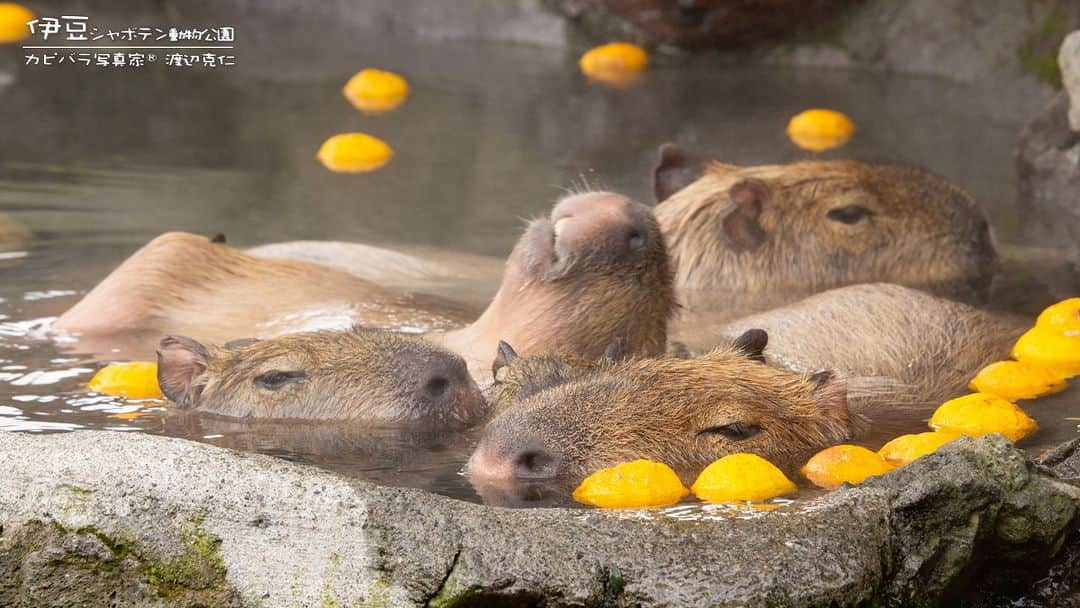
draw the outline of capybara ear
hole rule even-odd
[[[768,197],[769,192],[766,184],[762,180],[754,178],[745,178],[732,185],[729,191],[729,198],[733,204],[732,209],[722,221],[725,233],[732,243],[743,250],[752,250],[761,245],[765,239],[765,233],[759,221],[760,215]]]
[[[757,361],[761,363],[765,363],[763,352],[767,345],[768,341],[768,335],[766,331],[761,329],[751,329],[746,331],[735,339],[732,344],[733,348],[740,352],[750,359]]]
[[[192,407],[198,403],[204,384],[201,377],[207,368],[208,353],[205,347],[197,341],[181,336],[168,336],[160,341],[157,351],[158,367],[158,383],[164,395],[179,406]]]
[[[225,234],[221,233],[218,233],[209,238],[211,243],[220,244],[226,244],[227,240]]]
[[[653,181],[654,195],[657,203],[661,202],[698,179],[704,174],[704,163],[688,154],[672,141],[660,145],[658,152],[658,163],[654,170]]]
[[[510,365],[518,356],[517,352],[505,341],[500,340],[498,343],[496,356],[492,365],[492,375],[494,380],[499,380],[498,375],[501,369]]]
[[[222,347],[228,350],[233,350],[261,341],[257,338],[243,338],[239,339],[233,340],[223,343]]]
[[[850,419],[847,397],[847,383],[835,375],[832,371],[822,370],[811,375],[810,379],[814,386],[813,393],[819,405],[827,415],[834,419],[848,423]]]
[[[621,358],[623,353],[622,340],[620,337],[616,336],[611,341],[605,349],[602,355],[602,360],[608,362],[614,362]]]

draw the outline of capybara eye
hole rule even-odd
[[[873,212],[865,207],[857,205],[848,205],[831,209],[826,214],[829,219],[835,221],[850,225],[855,224],[864,219],[873,215]]]
[[[643,235],[638,231],[634,230],[629,234],[628,239],[628,245],[631,250],[637,250],[642,248],[645,243],[645,239]]]
[[[264,373],[254,378],[254,384],[259,387],[269,390],[277,390],[285,386],[298,382],[306,377],[306,373],[302,371],[280,371],[277,370]]]
[[[737,441],[746,439],[758,434],[762,430],[758,426],[746,423],[735,422],[730,424],[707,428],[699,432],[698,435],[709,434],[721,435],[728,439]]]

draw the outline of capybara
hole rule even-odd
[[[812,375],[797,374],[765,365],[737,347],[720,347],[698,359],[654,358],[605,363],[572,379],[520,398],[488,424],[467,466],[467,473],[480,483],[555,478],[579,479],[600,468],[641,458],[663,462],[673,467],[685,481],[692,480],[705,466],[725,455],[737,452],[755,452],[791,472],[816,450],[850,439],[852,428],[844,382],[827,371]]]
[[[168,399],[181,408],[236,418],[331,420],[373,425],[429,426],[439,428],[465,428],[485,416],[487,405],[461,357],[415,337],[359,327],[344,331],[301,332],[276,338],[239,340],[222,346],[204,345],[187,337],[169,336],[162,340],[157,351],[159,385]]]
[[[968,193],[944,179],[917,167],[835,160],[743,167],[717,162],[701,163],[670,143],[662,147],[654,178],[655,195],[660,202],[655,209],[676,273],[676,292],[681,304],[692,310],[727,311],[727,319],[763,310],[833,287],[868,282],[888,282],[915,287],[955,298],[975,301],[986,296],[998,260],[986,218]]]
[[[298,331],[357,324],[427,333],[427,338],[463,356],[475,375],[487,379],[498,340],[507,339],[524,354],[555,352],[595,358],[617,337],[628,354],[656,354],[665,350],[667,321],[675,306],[671,274],[659,228],[648,207],[614,193],[590,192],[570,196],[557,203],[550,216],[532,221],[507,260],[500,288],[484,312],[472,323],[462,328],[464,312],[447,313],[449,304],[388,290],[343,271],[300,261],[261,258],[201,237],[180,233],[162,235],[134,254],[57,321],[56,328],[81,336],[111,336],[124,331],[139,331],[158,339],[163,334],[185,334],[201,341],[219,343],[238,338],[276,336]]]
[[[899,285],[877,283],[847,286],[817,294],[790,305],[736,320],[714,329],[700,327],[695,335],[715,334],[716,338],[704,340],[703,345],[727,341],[754,327],[766,330],[771,338],[764,355],[770,364],[804,374],[827,368],[847,379],[855,397],[871,399],[884,406],[906,404],[934,406],[966,392],[969,381],[986,364],[1008,358],[1011,345],[1032,321],[979,309]]]

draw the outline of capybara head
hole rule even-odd
[[[621,343],[617,340],[609,344],[601,360],[592,360],[570,355],[558,355],[547,353],[520,357],[513,347],[504,341],[499,342],[496,357],[492,367],[493,382],[487,390],[489,406],[489,415],[494,416],[521,400],[541,391],[585,376],[620,358]]]
[[[757,292],[786,289],[809,293],[847,284],[882,281],[922,288],[947,296],[978,299],[985,296],[998,260],[985,216],[968,193],[944,179],[917,167],[844,161],[811,161],[782,165],[742,167],[715,162],[702,163],[670,144],[664,145],[654,178],[655,194],[661,202],[655,209],[676,271],[676,287],[681,290]]]
[[[169,336],[162,340],[157,351],[159,383],[165,396],[178,406],[230,417],[353,421],[371,425],[400,425],[451,428],[465,428],[485,416],[487,406],[461,357],[414,338],[377,330],[354,328],[347,331],[324,331],[293,334],[266,340],[239,340],[220,346],[205,346],[187,337]]]
[[[532,220],[508,259],[502,285],[492,304],[474,326],[483,334],[484,356],[489,357],[499,339],[508,341],[524,355],[548,352],[571,354],[589,359],[598,358],[613,339],[618,339],[626,353],[657,354],[665,351],[667,323],[675,307],[671,271],[660,229],[649,208],[623,196],[605,192],[590,192],[568,196],[557,203],[549,217]],[[482,343],[473,335],[474,344]]]
[[[807,377],[766,366],[740,349],[724,346],[698,359],[639,359],[606,364],[569,382],[562,382],[516,401],[488,425],[467,466],[469,475],[480,480],[522,481],[558,477],[579,479],[600,468],[641,458],[667,463],[688,481],[714,460],[735,452],[756,453],[792,472],[813,452],[851,438],[851,420],[847,407],[844,383],[826,371]]]

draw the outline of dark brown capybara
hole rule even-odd
[[[886,282],[911,286],[954,298],[974,301],[986,296],[998,259],[985,216],[968,193],[944,179],[916,167],[835,160],[743,167],[717,162],[700,162],[670,143],[662,147],[653,182],[658,204],[653,210],[661,226],[676,273],[676,292],[681,304],[692,310],[719,311],[728,319],[771,308],[826,289],[857,283]]]
[[[485,416],[488,407],[462,358],[418,338],[377,330],[355,328],[344,331],[303,332],[275,338],[240,340],[220,346],[202,344],[187,337],[171,336],[162,339],[157,351],[159,384],[167,398],[180,408],[235,418],[291,419],[339,421],[376,426],[398,425],[458,429],[470,426]]]
[[[845,383],[829,372],[807,375],[780,370],[759,362],[763,332],[749,332],[733,346],[719,348],[698,359],[656,358],[603,363],[591,369],[582,369],[575,379],[557,381],[542,390],[519,396],[488,424],[467,466],[467,473],[476,485],[557,478],[578,480],[597,469],[641,458],[667,463],[688,482],[715,459],[736,452],[755,452],[791,472],[816,450],[847,440],[852,435],[852,420],[847,408]]]
[[[261,258],[193,234],[166,233],[135,253],[57,321],[56,328],[76,335],[83,341],[95,338],[107,345],[117,333],[138,332],[156,340],[164,334],[182,334],[202,341],[219,343],[245,337],[272,337],[309,329],[342,328],[355,324],[428,333],[427,338],[463,356],[476,376],[486,378],[499,339],[511,340],[523,353],[556,352],[595,358],[614,337],[620,339],[628,353],[655,354],[665,350],[667,321],[675,307],[670,269],[658,225],[647,207],[617,194],[592,192],[569,196],[557,203],[549,217],[533,220],[507,260],[500,289],[480,317],[463,328],[463,314],[440,302],[429,303],[419,296],[391,291],[342,271],[306,262]]]

